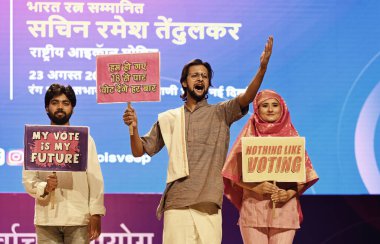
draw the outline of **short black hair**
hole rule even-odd
[[[180,96],[184,101],[187,100],[187,88],[183,86],[183,82],[185,82],[189,73],[189,69],[191,66],[198,65],[203,65],[208,71],[209,83],[212,88],[212,84],[211,82],[213,75],[213,71],[210,64],[208,62],[204,62],[200,59],[195,59],[193,60],[192,60],[183,67],[180,80],[181,85],[183,90],[184,90],[184,94],[183,94]]]
[[[64,85],[56,84],[57,83],[50,85],[50,86],[46,92],[45,97],[45,108],[47,108],[48,107],[50,102],[53,98],[62,94],[65,94],[71,103],[72,107],[75,107],[76,105],[76,96],[74,91],[72,87],[69,85],[65,87]]]

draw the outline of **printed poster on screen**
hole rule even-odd
[[[243,182],[250,182],[275,181],[282,182],[304,182],[306,177],[305,172],[305,137],[242,137],[242,166]]]
[[[96,59],[96,69],[97,77],[96,81],[97,91],[97,103],[111,103],[139,101],[160,101],[160,56],[158,52],[153,52],[151,53],[117,54],[111,55],[98,55]]]
[[[89,128],[80,126],[60,126],[38,125],[25,125],[24,144],[24,153],[25,157],[24,162],[24,166],[25,170],[54,171],[86,171],[87,167],[88,136]]]

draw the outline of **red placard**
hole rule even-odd
[[[97,103],[115,103],[141,101],[160,101],[160,56],[158,52],[152,53],[141,53],[127,54],[105,55],[99,55],[96,60],[97,70]]]

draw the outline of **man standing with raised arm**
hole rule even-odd
[[[244,93],[230,100],[213,105],[207,104],[207,94],[212,81],[213,72],[210,64],[199,59],[195,59],[184,66],[180,81],[184,92],[181,96],[185,104],[177,109],[169,110],[158,115],[158,120],[144,137],[139,137],[137,115],[132,107],[126,109],[123,116],[125,124],[133,127],[133,133],[130,137],[131,150],[134,156],[138,157],[146,153],[152,156],[166,146],[169,154],[169,163],[167,172],[166,187],[161,199],[157,212],[158,218],[164,212],[163,244],[191,243],[216,244],[221,243],[222,237],[222,220],[221,211],[223,196],[223,181],[221,173],[228,150],[231,124],[244,116],[248,111],[249,104],[253,101],[263,80],[272,51],[273,37],[269,37],[260,58],[260,67]]]

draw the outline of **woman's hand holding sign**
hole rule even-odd
[[[297,191],[293,190],[289,189],[290,190],[279,189],[277,192],[271,195],[271,200],[275,203],[284,203],[288,202],[291,198],[295,196],[296,192]]]
[[[265,181],[257,185],[256,190],[256,192],[262,194],[262,195],[267,194],[272,194],[276,193],[279,189],[277,186],[269,182]]]

